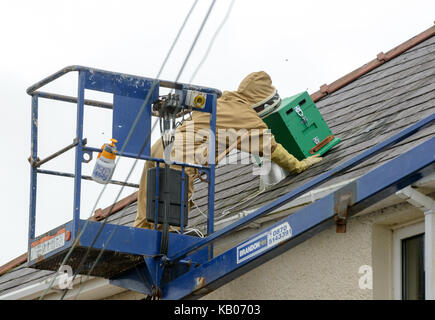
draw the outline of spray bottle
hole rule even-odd
[[[111,139],[111,144],[105,144],[102,146],[102,150],[98,155],[97,159],[92,175],[93,180],[99,183],[103,184],[107,184],[110,180],[113,174],[114,169],[115,165],[116,151],[117,153],[115,143],[119,142],[115,139]]]

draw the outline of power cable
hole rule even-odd
[[[123,153],[136,127],[141,115],[144,111],[145,107],[148,103],[152,93],[158,81],[157,80],[160,76],[172,52],[190,16],[198,1],[199,0],[195,0],[195,1],[190,9],[171,46],[155,78],[143,104],[142,105],[138,114],[121,149],[119,156],[114,168],[115,169],[118,164]],[[86,228],[88,224],[89,220],[88,219],[83,228],[67,254],[63,260],[59,269],[63,267],[77,245]],[[118,199],[124,187],[123,185],[122,187],[109,211],[109,213],[102,224],[96,238],[97,238],[105,224],[107,218],[113,210],[114,206]],[[99,195],[91,212],[91,216],[93,214],[107,186],[105,184],[102,190]],[[47,293],[47,292],[53,287],[57,274],[52,280],[49,286],[40,297],[41,301]],[[145,146],[150,138],[153,131],[157,123],[156,121],[148,135],[145,140]],[[140,155],[140,154],[139,154],[135,161],[135,165]],[[130,170],[129,174],[126,180],[126,182],[130,175],[132,170]],[[85,257],[89,252],[90,248],[89,247]],[[75,273],[73,278],[76,278],[77,273]],[[144,148],[145,147],[141,148],[141,153]],[[82,258],[82,263],[84,260]],[[64,294],[62,298],[66,295]]]
[[[214,34],[204,55],[201,61],[198,65],[194,72],[189,81],[191,84],[193,80],[207,58],[215,41],[217,36],[225,24],[232,10],[232,8],[236,0],[232,0],[229,7],[228,8],[223,20]]]
[[[200,28],[198,31],[196,36],[179,72],[175,81],[174,82],[178,81],[189,59],[197,41],[210,14],[216,1],[217,0],[213,0],[202,23]],[[100,234],[102,229],[106,222],[109,215],[107,215],[104,220],[92,244],[88,249],[86,254],[81,263],[80,266],[82,266],[91,248]],[[87,277],[89,277],[95,267],[102,256],[105,249],[104,247],[99,253],[92,266],[88,272]],[[139,154],[134,163],[127,177],[126,181],[127,181],[135,167],[137,163],[139,157],[146,145],[147,141],[143,144]],[[120,223],[121,219],[122,221],[123,214],[119,219],[117,224],[109,236],[105,245],[107,246],[110,242]],[[109,211],[111,212],[115,204],[121,193],[124,186],[122,186],[121,190],[118,194],[114,203]],[[62,300],[68,291],[66,288],[61,298]],[[78,267],[73,278],[73,280],[80,270]],[[81,287],[76,295],[76,299],[81,291]],[[153,130],[157,122],[154,123]]]
[[[213,1],[201,26],[200,30],[199,30],[195,39],[179,73],[175,82],[177,82],[182,73],[185,66],[192,52],[198,38],[203,28],[214,5],[215,1]],[[191,79],[193,79],[195,75],[198,71],[207,57],[213,43],[218,33],[224,24],[227,19],[232,7],[235,1],[233,0],[223,22],[222,22],[214,36],[209,46],[206,54],[203,58],[200,64],[197,68],[194,75]],[[89,272],[88,273],[88,277],[97,263],[101,257],[102,253],[105,250],[103,249],[100,253]],[[136,160],[131,169],[126,180],[127,181],[137,163],[138,157]],[[112,232],[112,233],[109,237],[109,241],[106,243],[109,243],[116,229],[116,227]],[[109,215],[106,216],[103,223],[105,223],[111,212],[113,207],[109,211]],[[140,155],[147,143],[146,141],[141,149]],[[123,215],[117,219],[119,219],[117,225],[119,225]],[[157,122],[155,122],[151,132],[153,131],[155,126]],[[64,296],[65,296],[67,289],[62,297],[62,300]],[[80,290],[76,297],[78,296],[81,290]],[[94,239],[98,238],[99,234]],[[114,205],[116,203],[116,199],[115,201]],[[119,197],[120,192],[117,198]]]

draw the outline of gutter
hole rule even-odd
[[[38,282],[11,292],[0,296],[0,300],[29,300],[39,298],[50,285],[54,277],[56,277],[51,290],[47,293],[49,294],[61,290],[61,288],[64,288],[64,284],[66,279],[61,275],[50,276],[41,281]],[[74,283],[79,283],[81,279],[81,276],[77,276]]]
[[[74,289],[69,290],[64,299],[65,300],[101,300],[126,291],[126,289],[117,286],[111,285],[109,280],[107,279],[96,277],[91,277],[85,282],[81,283],[73,288]],[[60,300],[61,296],[64,293],[59,291],[54,293],[56,294],[47,295],[44,300]],[[81,277],[85,278],[88,276],[83,276]],[[75,297],[79,294],[77,298]]]
[[[22,288],[0,296],[0,300],[30,300],[38,298],[49,286],[49,281],[48,283],[45,281],[41,281],[41,282]]]
[[[126,289],[111,285],[108,279],[93,277],[89,277],[87,281],[82,283],[86,276],[78,275],[72,284],[72,289],[69,290],[64,299],[69,300],[75,299],[77,294],[79,293],[78,300],[94,300],[103,299],[122,292]],[[0,296],[0,300],[35,300],[40,298],[41,296],[50,285],[53,278],[52,276],[39,282]],[[43,300],[60,300],[63,293],[63,289],[65,288],[65,278],[58,276],[52,288],[46,295]]]

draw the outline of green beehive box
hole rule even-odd
[[[322,155],[340,142],[340,138],[335,138],[316,106],[307,92],[304,92],[288,98],[283,99],[279,108],[275,110],[263,119],[271,131],[274,136],[276,141],[282,145],[285,149],[299,160],[304,159],[314,154]]]

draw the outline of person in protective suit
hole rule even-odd
[[[263,71],[251,73],[243,79],[236,91],[224,91],[222,95],[217,101],[216,126],[216,149],[212,153],[216,153],[218,148],[225,144],[224,148],[228,146],[228,138],[220,139],[219,134],[223,131],[236,133],[241,130],[248,132],[250,136],[255,135],[261,142],[257,147],[250,144],[246,145],[239,141],[237,149],[262,156],[264,150],[270,150],[270,159],[288,172],[300,173],[323,159],[315,155],[300,161],[292,155],[280,144],[275,141],[273,137],[266,139],[266,135],[271,136],[267,126],[261,118],[275,109],[280,105],[281,101],[269,75]],[[208,157],[208,139],[211,135],[203,134],[210,128],[210,117],[209,113],[193,111],[190,119],[185,121],[176,130],[173,149],[171,153],[171,160],[189,163],[198,163],[206,165]],[[138,207],[134,227],[154,229],[154,224],[147,221],[146,216],[147,170],[156,166],[154,161],[146,161],[141,178],[138,196]],[[197,169],[186,167],[185,171],[189,178],[188,196],[190,200],[193,193],[193,184],[198,175]],[[151,148],[151,157],[162,158],[164,153],[162,143],[159,139]],[[171,166],[172,169],[178,166]]]

